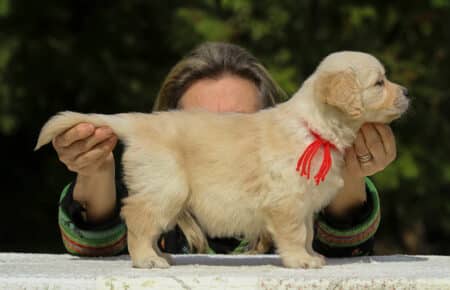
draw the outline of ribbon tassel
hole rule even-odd
[[[300,171],[300,176],[305,176],[309,181],[311,170],[311,163],[320,148],[323,148],[323,156],[322,163],[316,175],[314,176],[315,184],[318,185],[325,180],[325,178],[329,171],[332,165],[331,149],[335,149],[337,147],[335,145],[324,139],[318,134],[312,131],[311,132],[315,139],[305,150],[298,160],[296,168],[296,171]]]

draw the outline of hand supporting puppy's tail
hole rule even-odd
[[[40,132],[36,146],[34,150],[37,150],[44,145],[52,141],[53,138],[79,123],[90,123],[97,127],[102,126],[109,126],[118,137],[124,141],[129,134],[132,117],[128,114],[105,115],[103,114],[83,114],[69,111],[65,111],[59,113],[46,122]]]

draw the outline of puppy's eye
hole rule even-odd
[[[384,84],[384,80],[382,79],[380,80],[378,80],[375,84],[375,86],[383,86]]]

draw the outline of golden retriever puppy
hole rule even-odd
[[[314,213],[326,206],[343,184],[341,173],[344,149],[352,144],[361,125],[366,122],[390,122],[406,111],[408,104],[406,89],[387,80],[383,66],[373,56],[358,52],[337,52],[326,57],[290,100],[275,107],[252,114],[228,113],[219,114],[200,111],[173,111],[150,114],[136,113],[109,115],[63,112],[50,119],[41,130],[36,149],[49,142],[57,135],[80,122],[88,122],[100,126],[110,126],[126,146],[123,156],[124,180],[129,192],[121,212],[128,229],[128,245],[133,265],[140,268],[169,267],[169,258],[158,251],[157,240],[161,233],[170,229],[181,219],[196,224],[184,224],[184,228],[195,227],[195,232],[215,237],[243,237],[253,242],[268,235],[274,241],[285,267],[315,268],[324,265],[324,258],[312,250]],[[204,238],[198,237],[197,242]]]

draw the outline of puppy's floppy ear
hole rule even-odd
[[[363,111],[360,93],[360,89],[355,74],[352,70],[348,69],[343,71],[330,73],[323,73],[318,76],[315,82],[314,87],[316,97],[318,97],[325,103],[336,107],[347,114],[352,118],[356,119],[360,117]]]

